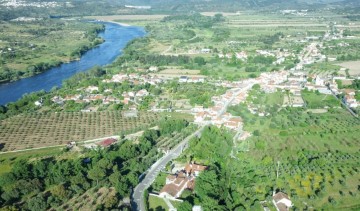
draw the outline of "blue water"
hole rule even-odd
[[[14,102],[21,98],[24,94],[42,90],[48,91],[55,86],[60,87],[63,80],[68,78],[77,73],[85,71],[97,65],[102,66],[112,63],[121,53],[121,50],[125,47],[127,43],[135,38],[146,35],[144,29],[140,27],[126,27],[111,23],[102,23],[106,26],[105,31],[100,33],[99,36],[106,40],[105,42],[84,54],[79,61],[75,61],[61,65],[61,66],[53,68],[47,71],[32,77],[23,79],[13,82],[0,84],[0,105],[4,105],[10,102]]]

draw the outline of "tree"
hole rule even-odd
[[[96,166],[95,167],[90,170],[89,170],[88,174],[88,178],[94,180],[96,180],[98,186],[98,181],[104,178],[106,174],[105,175],[105,170]]]
[[[68,195],[66,190],[64,186],[65,185],[59,184],[61,185],[58,185],[52,188],[50,192],[52,193],[52,195],[59,199],[63,201],[64,200],[69,197],[68,196]]]
[[[179,211],[187,211],[192,210],[192,205],[187,201],[185,201],[181,203],[177,209]]]
[[[47,206],[46,201],[43,195],[41,194],[38,195],[32,198],[27,202],[27,206],[29,210],[34,211],[42,211],[47,209]]]
[[[194,60],[195,63],[201,66],[206,64],[206,62],[204,58],[202,57],[195,57]]]
[[[108,209],[114,208],[118,202],[117,197],[114,195],[106,197],[105,201],[104,202],[104,207]]]

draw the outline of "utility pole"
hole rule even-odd
[[[280,161],[277,161],[277,178],[278,180],[279,173],[279,169]]]

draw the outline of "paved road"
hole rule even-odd
[[[208,124],[203,126],[186,138],[179,144],[155,163],[154,163],[148,171],[145,177],[135,188],[132,195],[131,201],[133,210],[135,210],[146,211],[145,206],[144,192],[153,182],[161,170],[165,167],[168,162],[178,157],[182,152],[183,148],[187,145],[188,141],[194,137],[195,136],[199,136]]]

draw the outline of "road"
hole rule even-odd
[[[348,105],[344,103],[342,99],[339,99],[337,95],[335,94],[333,90],[331,90],[328,86],[328,88],[332,93],[333,96],[341,102],[341,103],[351,114],[352,115],[357,118],[359,117]]]
[[[201,127],[196,131],[192,134],[186,138],[168,153],[165,155],[155,163],[148,169],[147,173],[144,179],[136,186],[134,190],[131,198],[131,202],[133,210],[147,211],[146,210],[145,205],[144,192],[153,182],[161,170],[165,167],[167,163],[176,158],[181,154],[183,149],[193,137],[198,136],[201,134],[204,129],[208,124]]]

